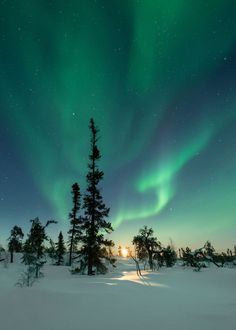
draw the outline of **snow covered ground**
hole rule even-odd
[[[71,275],[67,267],[45,266],[44,271],[45,277],[41,279],[30,288],[21,288],[14,286],[18,278],[23,266],[18,264],[10,265],[7,270],[0,264],[0,330],[73,330],[77,329],[84,330],[122,330],[143,330],[147,329],[180,330],[236,330],[236,269],[225,268],[221,269],[213,267],[197,272],[179,267],[171,269],[162,269],[155,273],[145,272],[143,279],[137,278],[134,265],[131,260],[119,260],[117,269],[104,276],[96,276],[92,277]]]

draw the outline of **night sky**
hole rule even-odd
[[[176,247],[188,245],[201,247],[208,238],[219,248],[232,247],[236,242],[235,234],[236,228],[236,1],[232,0],[68,0],[1,0],[0,7],[0,242],[3,243],[13,225],[17,224],[28,230],[29,220],[38,216],[43,221],[53,218],[59,222],[50,230],[56,234],[62,229],[65,236],[68,229],[68,214],[72,206],[70,190],[73,183],[78,182],[84,192],[89,149],[89,120],[92,116],[100,129],[99,145],[102,156],[100,167],[105,172],[102,189],[106,204],[111,208],[110,219],[116,231],[111,235],[117,244],[130,244],[131,239],[143,225],[152,226],[159,239],[166,244],[172,239]]]

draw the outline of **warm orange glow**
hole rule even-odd
[[[126,258],[128,255],[128,250],[126,248],[122,248],[121,250],[122,256]]]

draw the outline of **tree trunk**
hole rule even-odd
[[[134,261],[136,265],[136,272],[138,276],[142,276],[141,270],[139,264],[138,260],[134,257],[131,255],[131,257]]]
[[[74,224],[73,226],[73,230],[71,240],[69,254],[69,266],[73,265],[72,264],[72,254],[73,250],[72,252],[73,248],[74,234]]]
[[[92,255],[91,248],[89,248],[88,259],[88,275],[93,275],[93,268]]]
[[[35,277],[38,278],[39,276],[39,269],[38,265],[36,265],[35,272]]]
[[[95,237],[95,193],[95,157],[94,153],[95,147],[95,135],[93,135],[93,143],[92,148],[93,152],[92,165],[92,203],[91,226],[91,230],[89,242],[90,245],[88,251],[88,275],[93,275],[93,256],[94,250],[93,252],[92,246],[94,245]]]

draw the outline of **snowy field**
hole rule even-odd
[[[77,329],[86,330],[122,330],[143,330],[147,329],[180,330],[236,330],[236,269],[225,268],[221,269],[213,267],[197,272],[179,267],[171,269],[162,269],[155,273],[146,272],[141,280],[137,277],[133,263],[125,259],[118,263],[117,269],[108,275],[92,277],[70,275],[67,267],[59,266],[44,266],[45,277],[41,279],[30,288],[21,288],[14,286],[23,267],[22,265],[9,265],[7,270],[0,264],[0,330],[73,330]]]

